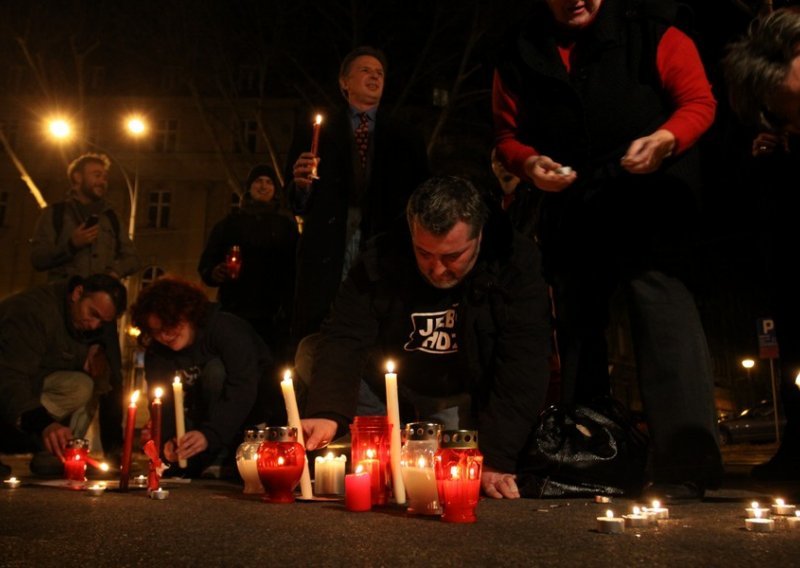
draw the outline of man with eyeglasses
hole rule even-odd
[[[31,471],[43,475],[59,475],[63,468],[60,460],[69,438],[81,438],[86,434],[94,409],[90,403],[97,395],[93,377],[104,370],[95,368],[96,359],[90,356],[94,345],[102,333],[102,326],[115,321],[126,309],[127,295],[124,286],[115,278],[101,273],[86,278],[74,277],[69,281],[38,286],[9,297],[0,302],[0,415],[3,431],[3,441],[16,446],[17,451],[39,450],[31,463]]]

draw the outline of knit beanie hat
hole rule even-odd
[[[262,176],[266,176],[270,178],[275,186],[277,192],[280,188],[280,186],[275,172],[273,168],[265,164],[260,164],[253,167],[250,171],[247,177],[244,188],[244,192],[247,193],[250,191],[251,184],[258,178]]]

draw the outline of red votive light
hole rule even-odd
[[[86,480],[86,474],[88,455],[88,440],[77,438],[68,441],[64,454],[64,475],[65,479],[71,482],[71,485],[81,486]]]
[[[305,464],[305,451],[302,445],[297,442],[297,429],[288,427],[267,427],[265,431],[266,441],[262,442],[259,448],[257,466],[258,474],[265,491],[264,501],[272,503],[291,503],[295,501],[294,490],[301,478]]]
[[[349,474],[345,476],[345,506],[347,510],[355,512],[370,511],[372,504],[372,494],[370,474],[363,470],[363,466],[359,465],[354,473]]]
[[[442,520],[447,522],[462,523],[476,522],[477,518],[475,513],[479,498],[483,456],[478,449],[477,431],[467,430],[444,431],[442,437],[441,448],[436,452],[435,465],[437,484],[440,503],[443,509]]]
[[[391,427],[385,415],[378,416],[356,416],[350,427],[351,433],[351,463],[355,466],[361,465],[370,476],[372,491],[372,505],[383,505],[387,503],[389,490],[387,480],[390,458],[390,437]]]

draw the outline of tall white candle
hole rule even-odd
[[[394,364],[391,360],[386,363],[387,373],[385,374],[386,390],[387,412],[390,425],[391,423],[390,453],[392,476],[392,487],[396,503],[403,504],[406,502],[405,490],[401,469],[401,429],[399,409],[399,402],[397,384],[397,376],[394,372]]]
[[[182,383],[179,375],[175,375],[173,383],[173,394],[175,410],[176,430],[176,436],[178,443],[185,434],[184,401]],[[179,468],[186,468],[188,464],[186,459],[179,459]]]
[[[297,429],[297,440],[301,445],[305,446],[301,422],[291,375],[291,371],[287,369],[284,374],[281,384],[282,393],[284,398],[287,414],[288,425]],[[311,499],[313,495],[307,456],[306,455],[303,473],[300,481],[301,495],[303,499]]]

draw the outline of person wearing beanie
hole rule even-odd
[[[294,221],[281,205],[282,187],[273,168],[260,163],[252,168],[247,177],[240,205],[213,227],[199,262],[198,271],[204,283],[218,289],[217,299],[223,310],[235,314],[249,322],[270,347],[276,363],[284,361],[293,294],[295,255],[297,228]],[[226,260],[233,246],[239,246],[240,265],[237,273]]]

